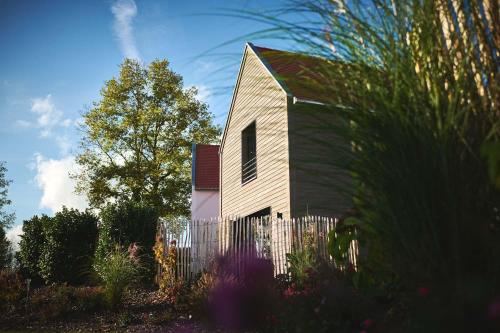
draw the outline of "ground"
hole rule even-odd
[[[209,333],[217,331],[208,328],[199,321],[192,318],[189,314],[177,313],[169,304],[158,297],[158,292],[142,289],[133,292],[127,295],[122,306],[115,311],[102,311],[94,313],[78,313],[69,315],[53,320],[41,320],[37,318],[31,318],[21,311],[17,311],[7,316],[0,316],[0,332],[177,332],[181,333],[196,332],[204,332]]]

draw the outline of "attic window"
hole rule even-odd
[[[242,185],[249,182],[257,177],[256,145],[256,126],[254,121],[242,131]]]

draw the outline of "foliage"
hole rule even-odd
[[[46,215],[34,216],[31,219],[23,221],[23,231],[20,237],[19,247],[19,251],[17,255],[17,260],[19,261],[21,270],[25,276],[31,278],[35,284],[42,281],[42,277],[40,275],[40,269],[38,265],[40,261],[45,242],[44,225],[50,223],[51,218]]]
[[[12,265],[13,257],[12,251],[11,242],[7,239],[5,229],[0,227],[0,269],[7,268],[11,266]]]
[[[80,284],[86,281],[91,269],[92,258],[95,250],[97,234],[97,218],[89,212],[81,212],[63,207],[62,211],[56,213],[54,217],[43,215],[41,217],[35,216],[23,222],[23,233],[21,237],[18,258],[22,271],[36,282],[42,279],[46,283],[56,283],[66,282],[72,284]]]
[[[135,60],[127,59],[121,64],[119,77],[107,81],[101,92],[102,99],[95,103],[84,115],[84,137],[81,143],[82,150],[76,159],[82,170],[77,176],[79,191],[86,193],[92,207],[101,207],[112,199],[139,202],[155,207],[161,216],[169,215],[187,215],[189,210],[191,143],[211,143],[218,137],[219,129],[212,125],[212,116],[207,110],[207,106],[196,99],[196,88],[183,89],[182,77],[170,70],[168,60],[155,60],[146,67]]]
[[[8,191],[8,187],[12,181],[5,179],[5,174],[7,170],[5,166],[5,162],[0,161],[0,228],[7,228],[11,225],[15,218],[15,213],[9,213],[5,212],[5,207],[11,204],[11,200],[7,199]]]
[[[6,237],[6,229],[11,226],[15,218],[15,214],[5,212],[5,207],[11,204],[11,200],[7,198],[8,191],[8,187],[12,181],[5,179],[5,174],[7,170],[5,166],[5,162],[0,161],[0,269],[7,267],[11,264],[12,260],[12,256],[11,245],[9,241]]]
[[[286,34],[301,48],[326,59],[321,76],[305,77],[303,81],[331,97],[331,107],[324,108],[339,115],[338,125],[329,123],[315,129],[333,131],[351,144],[348,149],[330,141],[332,161],[336,156],[349,156],[345,161],[333,161],[351,173],[357,186],[350,191],[361,221],[372,228],[371,240],[365,249],[369,254],[374,248],[380,263],[368,263],[382,286],[388,276],[396,277],[403,292],[401,296],[411,304],[417,304],[415,290],[421,286],[434,290],[443,305],[451,300],[458,306],[439,308],[444,317],[460,318],[455,326],[459,328],[483,322],[485,308],[500,291],[500,267],[498,263],[500,252],[500,192],[495,189],[497,154],[491,152],[500,140],[498,48],[498,4],[494,1],[460,1],[380,0],[326,1],[291,1],[292,5],[281,11],[282,15],[301,13],[307,19],[298,24],[290,23],[283,16],[247,14],[249,18],[256,18],[273,26],[266,32],[274,30]]]
[[[137,258],[132,257],[128,250],[124,250],[118,245],[116,245],[113,250],[108,253],[103,259],[99,260],[94,263],[94,268],[98,275],[103,281],[105,290],[104,293],[106,301],[109,307],[113,309],[117,307],[121,302],[124,295],[128,287],[132,285],[140,276],[140,267]]]
[[[101,310],[104,305],[103,290],[99,287],[74,287],[63,284],[55,284],[53,285],[36,289],[30,299],[29,309],[31,314],[35,317],[45,322],[56,319],[64,318],[72,313],[79,313],[83,312],[92,313]]]
[[[216,281],[216,277],[214,273],[210,271],[208,272],[203,272],[191,285],[187,299],[190,311],[196,315],[204,316],[209,312],[209,299],[211,290],[214,288]]]
[[[371,331],[377,318],[383,313],[383,307],[377,307],[375,302],[369,298],[359,294],[342,272],[331,266],[318,263],[314,270],[310,270],[300,286],[293,280],[281,290],[281,296],[274,311],[270,311],[266,323],[265,331],[276,332],[349,332]],[[382,313],[377,313],[377,308]]]
[[[487,159],[488,163],[489,171],[490,178],[492,182],[497,189],[500,189],[500,142],[485,142],[482,147],[481,151],[483,156]]]
[[[8,311],[10,306],[11,307],[25,295],[25,284],[18,272],[8,269],[0,269],[0,311]]]
[[[144,268],[145,278],[149,279],[153,276],[155,269],[152,249],[155,242],[155,236],[158,218],[157,209],[140,203],[126,202],[121,202],[107,205],[100,212],[101,223],[99,225],[99,238],[96,253],[96,260],[102,260],[108,253],[114,249],[115,244],[119,244],[123,247],[127,247],[134,243],[138,245],[140,249],[138,255],[142,262],[142,267]]]
[[[89,212],[80,212],[74,209],[68,209],[64,206],[62,211],[56,213],[54,217],[49,220],[49,222],[43,225],[44,243],[39,264],[40,274],[47,283],[57,283],[66,282],[72,284],[81,284],[86,280],[86,276],[91,272],[91,268],[92,258],[95,250],[97,235],[97,217]]]
[[[286,254],[286,258],[288,266],[288,271],[291,279],[295,281],[299,286],[303,285],[307,277],[315,268],[317,264],[317,259],[314,247],[314,239],[312,233],[305,232],[303,236],[303,248]]]
[[[165,297],[175,304],[175,300],[178,290],[178,282],[176,279],[177,252],[176,241],[172,240],[169,245],[167,253],[165,253],[165,246],[163,238],[161,235],[157,235],[156,241],[154,247],[155,259],[159,267],[159,273],[157,279],[157,284],[158,282],[160,292],[164,293]]]
[[[218,258],[212,271],[214,281],[206,280],[212,285],[208,295],[208,304],[209,314],[216,324],[226,329],[243,331],[260,329],[264,323],[267,316],[274,306],[275,294],[273,275],[273,263],[266,259],[249,256],[239,256],[233,257],[229,255]]]

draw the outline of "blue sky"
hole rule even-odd
[[[76,1],[40,0],[34,1],[0,0],[0,151],[0,160],[7,162],[7,177],[14,181],[9,189],[9,197],[14,203],[8,208],[17,214],[16,226],[9,232],[11,236],[18,233],[23,220],[40,213],[51,214],[65,205],[83,209],[86,205],[85,199],[74,194],[72,181],[67,174],[75,168],[73,157],[77,151],[80,134],[76,127],[84,109],[99,98],[99,92],[105,81],[118,73],[118,66],[125,56],[136,57],[145,63],[157,58],[168,58],[173,70],[182,75],[186,86],[194,85],[200,89],[199,97],[209,104],[217,123],[224,124],[245,38],[219,48],[213,52],[231,56],[210,56],[206,51],[224,43],[264,27],[256,23],[222,15],[205,15],[209,13],[221,13],[220,8],[228,8],[228,2],[204,0],[194,1],[124,0]],[[256,0],[252,1],[233,0],[230,8],[266,11],[277,6],[276,1]],[[259,45],[282,48],[284,42],[251,40]]]

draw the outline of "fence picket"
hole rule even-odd
[[[244,258],[250,255],[268,259],[273,262],[275,274],[286,274],[288,269],[286,257],[288,253],[305,250],[304,236],[308,235],[314,242],[313,246],[318,256],[328,261],[332,261],[328,248],[328,233],[335,228],[338,221],[336,218],[315,216],[287,219],[280,219],[268,217],[242,218],[229,216],[202,220],[193,220],[189,222],[181,233],[176,235],[169,230],[166,220],[160,221],[158,228],[158,234],[163,240],[164,254],[168,254],[172,241],[176,241],[176,248],[177,260],[174,268],[177,279],[189,280],[202,271],[207,270],[216,257],[220,255],[230,255],[237,268],[241,269],[244,264]],[[357,242],[351,242],[348,257],[351,264],[356,268],[359,251]],[[158,274],[162,274],[159,269]]]

